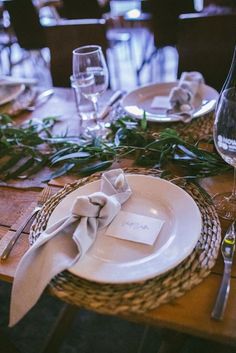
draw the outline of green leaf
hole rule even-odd
[[[74,168],[75,164],[76,163],[67,163],[62,166],[62,167],[58,169],[50,175],[48,179],[44,180],[44,182],[51,180],[66,174],[66,173]]]
[[[145,131],[146,131],[147,127],[147,124],[146,111],[144,111],[143,118],[141,120],[141,129]]]
[[[60,162],[64,160],[70,159],[83,158],[87,158],[91,156],[91,154],[87,152],[80,151],[80,152],[71,153],[55,159],[55,157],[52,161],[52,165],[53,164]]]
[[[18,163],[18,162],[22,157],[22,155],[18,154],[11,156],[8,161],[0,166],[0,171],[1,173],[6,171],[10,169],[12,167]]]
[[[186,141],[181,138],[176,130],[167,128],[154,136],[149,130],[147,125],[146,112],[141,120],[136,120],[128,116],[122,117],[112,122],[107,140],[96,138],[88,140],[79,138],[75,136],[69,136],[66,128],[62,136],[54,136],[50,130],[58,119],[54,117],[30,120],[19,126],[7,116],[1,114],[0,127],[0,172],[8,177],[27,176],[39,171],[45,166],[49,167],[53,164],[60,162],[61,166],[50,177],[57,177],[77,170],[79,174],[87,175],[97,171],[103,170],[111,166],[113,162],[125,158],[132,158],[134,164],[149,167],[161,167],[168,171],[173,166],[178,169],[181,175],[185,175],[189,178],[195,178],[219,174],[231,168],[220,157],[217,153],[203,150],[196,144],[190,143],[190,138]]]
[[[5,125],[8,124],[12,123],[13,121],[10,117],[9,115],[5,114],[0,114],[0,125],[3,124]]]
[[[79,170],[79,174],[84,176],[89,175],[96,172],[104,170],[108,168],[112,165],[113,161],[106,161],[102,162],[96,162],[91,164],[86,167],[82,168]]]
[[[4,179],[6,180],[8,179],[12,179],[16,178],[22,174],[22,173],[26,171],[31,167],[32,167],[35,162],[34,158],[30,158],[24,162],[15,170],[11,173],[11,172],[8,173]]]
[[[40,162],[36,163],[30,168],[29,168],[25,174],[26,174],[26,178],[27,177],[31,176],[42,170],[42,168],[48,164],[48,160],[45,156],[45,158],[43,158]]]

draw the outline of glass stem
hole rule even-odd
[[[94,113],[95,119],[94,119],[97,124],[98,120],[98,103],[97,99],[92,99],[92,101],[94,109]]]
[[[234,167],[234,171],[233,186],[232,193],[230,198],[233,200],[236,200],[236,167]]]

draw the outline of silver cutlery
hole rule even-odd
[[[102,110],[99,115],[99,119],[105,119],[108,115],[110,112],[113,105],[122,97],[123,93],[121,90],[116,90],[111,96],[107,103]]]
[[[45,187],[42,192],[41,192],[37,201],[37,204],[33,210],[30,214],[20,226],[16,231],[11,239],[4,249],[2,253],[0,258],[2,262],[6,261],[10,254],[15,244],[19,238],[26,226],[41,209],[45,202],[50,198],[51,194],[51,188],[49,187]]]
[[[34,100],[26,107],[25,106],[25,110],[29,111],[33,111],[38,107],[47,102],[52,95],[54,94],[54,90],[53,89],[49,89],[42,92],[37,95],[36,96]]]
[[[224,263],[224,271],[222,280],[213,310],[211,314],[211,317],[216,320],[222,320],[223,318],[230,290],[230,281],[232,265],[233,261],[233,257],[235,249],[235,244],[236,232],[235,225],[236,219],[230,226],[227,231],[221,245],[221,252],[223,257]]]
[[[30,89],[26,89],[21,95],[6,108],[0,109],[3,111],[2,112],[15,116],[17,115],[23,111],[28,111],[32,112],[33,111],[38,107],[47,102],[50,97],[54,94],[54,90],[52,89],[48,89],[39,93],[35,92],[35,91]]]

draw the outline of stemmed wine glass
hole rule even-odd
[[[213,130],[214,141],[217,151],[226,162],[234,167],[234,175],[233,188],[231,192],[222,193],[218,194],[213,197],[213,201],[217,210],[219,215],[223,218],[227,219],[232,220],[236,218],[236,88],[230,88],[223,91],[218,105],[216,109],[216,112]]]
[[[94,123],[93,127],[90,127],[89,130],[97,135],[103,135],[104,125],[99,121],[98,114],[98,99],[101,94],[107,89],[108,85],[108,70],[104,56],[101,47],[96,45],[87,45],[73,50],[73,79],[74,83],[77,87],[82,95],[87,99],[91,101],[94,107]]]

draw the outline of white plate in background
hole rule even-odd
[[[172,88],[178,85],[178,82],[166,82],[166,83],[146,85],[147,86],[140,87],[130,92],[122,99],[121,104],[125,111],[131,116],[140,119],[142,118],[145,110],[147,120],[153,122],[169,122],[181,120],[181,117],[171,117],[166,114],[166,108],[161,107],[159,108],[157,107],[153,108],[151,107],[154,97],[160,96],[161,97],[168,97],[170,92]],[[217,91],[213,88],[204,84],[203,83],[200,96],[198,93],[194,98],[193,105],[194,109],[193,118],[197,118],[206,114],[213,110],[219,95]]]

